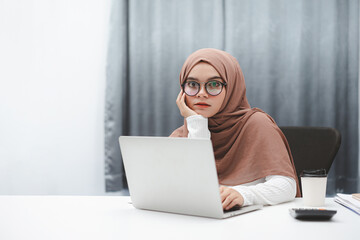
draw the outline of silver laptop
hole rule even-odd
[[[132,203],[135,208],[142,209],[215,218],[225,218],[241,214],[262,208],[262,205],[255,205],[242,207],[237,210],[226,212],[223,211],[219,190],[219,186],[215,162],[211,140],[205,139],[172,138],[166,137],[135,137],[121,136],[119,140]]]

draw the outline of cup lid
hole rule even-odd
[[[327,176],[326,172],[327,171],[323,168],[319,169],[311,169],[303,170],[300,175],[300,177],[325,177]]]

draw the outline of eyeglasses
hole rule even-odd
[[[219,81],[213,80],[214,81],[209,81],[205,83],[201,83],[205,85],[206,92],[210,95],[214,96],[218,95],[222,92],[223,86],[225,86],[228,84]],[[200,89],[200,83],[199,83],[195,81],[186,81],[182,86],[185,93],[186,94],[189,96],[194,96],[199,93]]]

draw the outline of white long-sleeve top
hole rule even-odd
[[[240,185],[234,186],[228,186],[239,192],[243,196],[244,200],[243,206],[251,205],[256,204],[269,205],[273,205],[293,200],[296,195],[296,182],[293,178],[285,176],[275,175],[271,175],[264,178],[259,179],[252,182]],[[189,133],[187,138],[203,138],[210,139],[211,135],[208,126],[208,119],[200,115],[194,115],[186,118],[187,126]]]

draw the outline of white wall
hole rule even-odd
[[[107,32],[110,8],[110,0],[0,0],[0,194],[54,194],[99,195],[104,194],[104,135],[103,130],[105,75]]]

